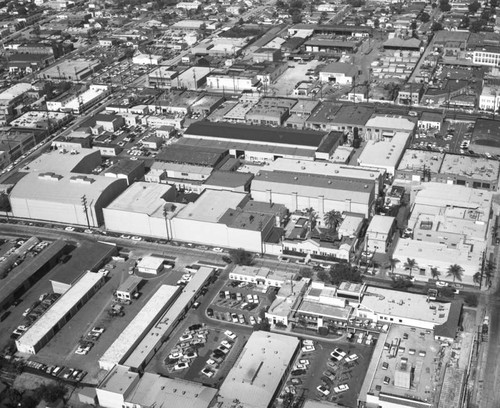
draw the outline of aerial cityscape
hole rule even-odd
[[[0,391],[0,408],[338,408],[500,408],[500,287],[498,274],[500,233],[500,21],[496,14],[497,0],[372,1],[368,0],[224,0],[216,1],[134,0],[0,0]]]

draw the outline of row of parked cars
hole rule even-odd
[[[98,327],[93,327],[89,333],[85,337],[85,338],[79,341],[77,349],[75,350],[75,354],[86,355],[91,350],[95,343],[98,340],[105,330],[104,328]]]
[[[70,381],[80,382],[87,375],[86,371],[76,369],[62,366],[54,365],[49,365],[29,360],[25,362],[25,366],[52,376]]]
[[[219,346],[211,353],[210,358],[206,362],[206,366],[201,370],[201,374],[205,375],[206,377],[211,378],[215,375],[220,366],[233,347],[235,341],[237,337],[232,331],[226,330],[224,334],[226,338],[222,340]]]
[[[167,364],[174,364],[172,368],[175,371],[181,371],[190,367],[191,362],[198,357],[198,348],[203,347],[207,341],[208,331],[202,324],[193,324],[185,330],[174,347],[171,350],[167,360]]]
[[[46,293],[42,293],[37,301],[33,303],[33,305],[29,307],[24,311],[22,315],[24,318],[23,322],[11,333],[11,338],[15,340],[25,333],[45,312],[60,296],[60,294],[53,293],[51,294]],[[21,298],[17,301],[21,302]]]

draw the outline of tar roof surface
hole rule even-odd
[[[474,144],[493,147],[500,148],[500,121],[485,119],[477,119],[474,128],[472,138],[472,143]]]
[[[193,164],[213,167],[220,161],[226,150],[219,148],[206,146],[202,148],[188,147],[178,144],[172,144],[161,151],[156,157],[156,161],[180,163],[185,164]]]
[[[269,127],[227,123],[202,121],[191,124],[184,134],[187,135],[211,138],[232,139],[242,141],[249,141],[266,143],[281,144],[315,147],[319,146],[325,134],[324,132],[319,132],[307,130],[301,130]]]

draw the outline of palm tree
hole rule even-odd
[[[487,285],[490,285],[494,274],[495,269],[495,265],[490,261],[487,261],[485,264],[483,272],[485,280]]]
[[[394,270],[397,264],[400,263],[400,260],[395,258],[392,258],[392,257],[388,259],[388,266],[390,267],[391,273],[394,273]]]
[[[309,233],[311,233],[315,226],[317,215],[314,209],[315,208],[310,207],[306,209],[305,210],[305,211],[308,217],[309,223]]]
[[[435,267],[431,267],[431,275],[433,279],[438,280],[441,274],[441,272]]]
[[[409,269],[410,273],[410,279],[412,276],[413,269],[417,267],[417,262],[413,259],[407,258],[407,260],[404,265],[405,270],[406,269]]]
[[[324,220],[323,220],[325,224],[332,232],[336,232],[337,229],[342,220],[342,215],[339,211],[333,210],[331,210],[324,214]]]
[[[453,264],[448,268],[447,277],[452,277],[454,282],[457,280],[462,281],[462,277],[464,270],[461,266],[457,264]]]
[[[473,283],[478,285],[479,287],[481,284],[481,272],[476,272],[473,276]]]

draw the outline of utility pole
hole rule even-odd
[[[90,228],[90,222],[88,212],[88,208],[86,195],[84,195],[81,197],[81,201],[83,208],[83,210],[85,214],[87,222],[88,228]]]

